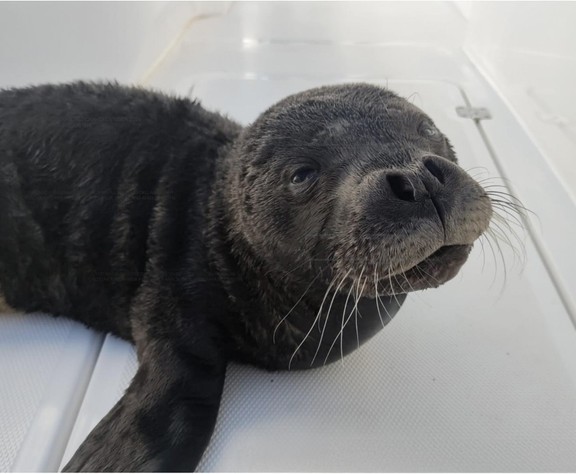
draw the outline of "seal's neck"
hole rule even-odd
[[[208,229],[207,242],[210,262],[218,278],[230,299],[230,311],[226,325],[230,330],[230,335],[235,341],[236,356],[242,360],[269,368],[274,367],[281,354],[292,353],[286,348],[292,341],[290,324],[282,324],[279,330],[275,332],[280,319],[295,306],[300,295],[304,292],[306,285],[300,290],[299,282],[287,281],[286,273],[270,267],[250,245],[242,233],[242,225],[239,221],[236,197],[231,173],[238,172],[227,156],[223,164],[219,167],[210,199],[208,211]],[[312,293],[319,287],[312,287],[306,299],[302,299],[292,313],[290,319],[298,317],[298,313],[307,315],[316,311],[315,298]]]
[[[269,310],[269,305],[273,307],[278,305],[277,297],[280,293],[281,283],[276,272],[270,270],[263,261],[251,247],[242,234],[241,229],[234,203],[228,192],[230,185],[228,178],[229,169],[225,166],[219,171],[209,204],[209,229],[210,235],[208,240],[210,259],[221,282],[228,292],[236,308],[243,312],[265,312]]]

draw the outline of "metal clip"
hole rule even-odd
[[[490,111],[486,108],[480,107],[476,107],[460,106],[456,107],[456,111],[459,117],[468,118],[474,120],[483,120],[492,118]]]

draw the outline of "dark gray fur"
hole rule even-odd
[[[140,367],[125,395],[87,438],[65,469],[70,471],[194,470],[212,433],[220,401],[227,361],[248,362],[271,370],[316,367],[345,355],[376,333],[396,313],[407,292],[437,286],[453,277],[466,259],[473,242],[487,227],[493,211],[485,191],[458,166],[450,144],[423,112],[386,89],[365,84],[323,87],[292,96],[271,107],[246,129],[190,100],[112,84],[70,83],[0,91],[0,287],[8,304],[23,311],[42,311],[72,317],[100,331],[112,332],[136,344]]]

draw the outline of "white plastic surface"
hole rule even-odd
[[[69,434],[75,421],[92,369],[98,355],[102,337],[74,322],[61,318],[57,319],[44,315],[0,314],[0,471],[23,471],[57,470]]]
[[[69,440],[61,462],[60,469],[64,467],[90,431],[95,427],[100,420],[115,404],[129,384],[137,369],[136,353],[133,345],[114,336],[106,335],[98,362],[93,372],[90,383]]]
[[[122,82],[132,82],[146,77],[180,33],[188,28],[196,19],[218,14],[227,10],[226,2],[0,2],[0,87],[76,80],[106,80],[115,79]]]
[[[523,202],[538,215],[529,225],[539,251],[528,237],[524,272],[504,245],[506,273],[497,248],[478,246],[460,275],[442,288],[412,295],[393,322],[377,337],[339,364],[313,371],[297,373],[268,373],[236,365],[230,367],[216,432],[199,468],[226,471],[374,471],[573,471],[576,465],[576,333],[569,317],[576,317],[576,256],[571,235],[576,235],[576,210],[567,179],[558,180],[559,170],[531,140],[542,128],[525,126],[530,109],[512,112],[506,106],[515,96],[494,79],[497,69],[477,68],[461,50],[478,12],[513,6],[455,7],[448,2],[294,3],[242,3],[211,5],[205,3],[123,4],[110,3],[95,5],[63,4],[54,9],[28,4],[0,4],[0,62],[0,86],[55,80],[110,77],[135,81],[169,91],[202,97],[204,104],[247,123],[270,104],[288,94],[316,85],[359,80],[387,84],[428,112],[454,144],[463,166],[480,179],[504,173]],[[90,430],[122,394],[137,366],[131,345],[107,335],[99,355],[102,338],[67,320],[38,316],[0,316],[0,470],[53,470],[65,463]],[[478,125],[456,116],[454,108],[468,103],[489,108],[493,118]],[[217,16],[201,19],[196,15],[208,12]],[[489,44],[489,35],[476,44]],[[575,96],[566,92],[567,105]]]
[[[576,2],[473,2],[470,7],[468,28],[465,47],[479,67],[488,74],[495,86],[515,112],[518,120],[530,133],[538,146],[548,159],[551,167],[570,192],[571,199],[576,203],[576,95],[574,91],[576,76],[576,32],[574,25],[576,18]]]
[[[576,20],[576,2],[471,2],[466,12],[469,22],[464,47],[480,73],[484,76],[480,81],[471,80],[465,87],[472,104],[487,107],[492,111],[493,119],[481,122],[491,146],[500,158],[501,173],[507,177],[527,208],[533,211],[532,234],[537,239],[540,255],[545,259],[549,276],[553,278],[576,325],[576,255],[573,244],[575,234],[576,208],[576,95],[573,85],[576,80],[576,31],[572,26]]]

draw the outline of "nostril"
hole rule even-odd
[[[391,189],[395,196],[404,201],[415,202],[416,200],[416,191],[414,187],[410,181],[405,175],[399,174],[390,174],[386,176],[386,177]]]
[[[435,163],[433,159],[428,159],[424,160],[424,165],[429,172],[443,185],[445,181],[445,177],[443,172],[439,166]]]

